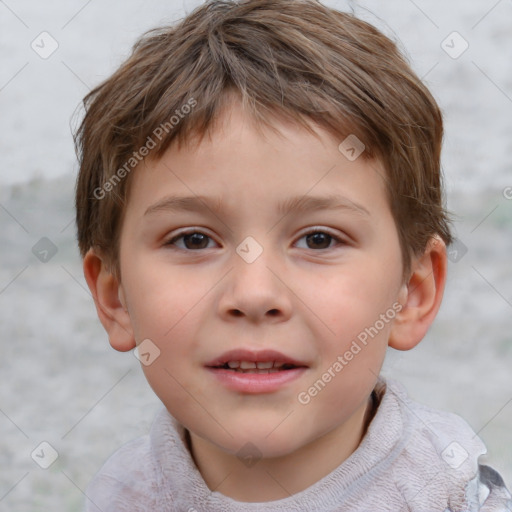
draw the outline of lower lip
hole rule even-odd
[[[290,382],[300,377],[307,369],[306,367],[297,368],[271,373],[244,373],[231,370],[209,367],[208,370],[214,374],[217,379],[224,385],[230,389],[240,392],[257,394],[258,393],[268,393],[276,391]]]

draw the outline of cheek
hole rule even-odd
[[[133,271],[126,274],[126,287],[130,317],[136,340],[139,341],[146,338],[164,340],[171,336],[183,319],[187,317],[208,291],[208,284],[200,281],[187,279],[183,272],[178,272],[169,265],[141,261],[132,263]]]
[[[197,377],[199,364],[202,364],[198,343],[197,331],[200,324],[199,311],[194,308],[191,312],[172,316],[171,321],[167,322],[170,317],[162,313],[157,317],[153,317],[154,321],[152,325],[150,321],[145,322],[145,333],[152,333],[152,340],[158,349],[158,355],[151,364],[142,367],[147,380],[155,393],[167,407],[171,407],[170,412],[179,418],[186,417],[190,414],[197,414],[202,412],[197,409],[197,404],[203,402],[204,396],[203,384]]]
[[[391,316],[399,285],[399,268],[393,276],[393,270],[376,265],[372,260],[358,262],[358,265],[348,265],[338,270],[319,286],[317,277],[305,275],[295,281],[301,284],[295,288],[298,297],[303,299],[309,310],[309,317],[317,326],[316,330],[326,337],[335,340],[345,340],[341,343],[346,343],[353,339],[361,332],[375,324],[383,314]],[[378,323],[379,331],[386,333],[389,329],[389,321],[383,326]]]
[[[199,328],[205,320],[205,308],[208,301],[206,296],[211,285],[207,282],[192,278],[182,271],[178,272],[169,266],[163,265],[147,265],[144,271],[139,273],[131,290],[133,299],[130,305],[134,308],[130,311],[135,337],[138,342],[148,338],[156,344],[160,351],[160,355],[157,366],[161,366],[174,373],[179,373],[185,361],[192,363],[197,359],[198,338],[197,333]]]

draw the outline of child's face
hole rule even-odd
[[[171,414],[193,433],[232,454],[251,441],[265,457],[289,454],[329,433],[342,435],[350,424],[358,425],[383,361],[396,310],[403,291],[401,254],[397,231],[385,193],[382,166],[360,157],[351,163],[338,149],[339,142],[320,129],[321,140],[290,124],[279,126],[284,138],[267,130],[263,139],[238,108],[232,108],[228,120],[196,148],[171,149],[158,162],[150,162],[135,170],[120,241],[121,294],[137,344],[149,338],[161,353],[144,371],[148,380]],[[304,367],[260,375],[211,368],[207,366],[226,352],[239,349],[255,353],[265,350],[278,351]],[[287,206],[300,204],[302,208],[287,210]]]

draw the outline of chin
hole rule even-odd
[[[284,429],[279,432],[276,429],[271,435],[272,429],[259,429],[253,425],[252,429],[238,430],[241,434],[229,439],[227,446],[223,446],[223,449],[234,455],[242,458],[246,455],[251,455],[257,458],[274,458],[286,456],[294,452],[302,446],[301,439],[297,439],[297,434]]]

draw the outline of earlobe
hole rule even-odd
[[[399,299],[403,307],[396,317],[389,338],[389,346],[398,350],[409,350],[418,344],[426,334],[438,311],[442,301],[447,271],[447,260],[445,243],[436,235],[429,242],[423,254],[413,260],[411,274],[408,280],[403,286],[400,292]]]
[[[113,348],[120,351],[127,351],[135,348],[135,341],[123,289],[118,280],[110,271],[102,258],[94,249],[90,249],[84,257],[83,265],[84,275],[94,300],[98,316],[109,337],[110,343]]]

